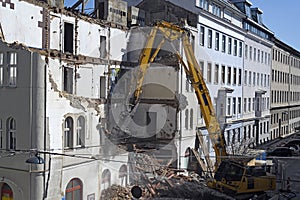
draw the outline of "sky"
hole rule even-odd
[[[299,7],[300,9],[300,0],[284,0],[286,1],[280,0],[250,0],[252,7],[256,7],[260,8],[263,12],[262,19],[263,17],[263,23],[273,32],[278,39],[297,50],[300,51],[300,24],[295,20],[300,20]],[[74,4],[78,0],[65,0],[65,5],[70,6]],[[87,8],[92,8],[95,0],[84,0],[88,3]],[[138,1],[136,0],[130,0],[133,1]]]
[[[300,20],[299,7],[300,9],[300,1],[298,0],[250,0],[252,7],[256,7],[260,8],[263,12],[262,16],[264,25],[265,25],[273,32],[274,32],[276,37],[280,40],[297,50],[300,51],[300,28],[298,20]]]

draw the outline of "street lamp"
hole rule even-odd
[[[44,164],[45,162],[43,158],[39,156],[37,152],[36,151],[35,156],[31,157],[25,161],[27,162],[25,163],[34,164]]]

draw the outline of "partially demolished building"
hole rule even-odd
[[[134,110],[134,116],[127,113],[131,108],[129,96],[133,94],[134,82],[132,78],[149,29],[140,27],[146,25],[152,25],[155,20],[164,19],[171,22],[184,24],[191,34],[190,39],[205,79],[208,85],[221,124],[225,131],[225,138],[231,150],[240,145],[248,145],[250,140],[255,146],[275,138],[269,135],[270,101],[271,52],[273,33],[257,21],[246,17],[243,11],[244,7],[249,10],[251,5],[248,0],[217,1],[197,0],[192,4],[184,0],[144,0],[135,7],[123,0],[95,0],[95,9],[89,14],[84,13],[84,2],[80,0],[69,8],[64,8],[64,0],[1,0],[0,7],[0,97],[2,103],[0,107],[0,182],[1,196],[10,199],[99,199],[102,190],[113,184],[125,185],[133,180],[137,174],[135,169],[142,166],[135,163],[141,158],[144,168],[155,168],[158,164],[171,165],[176,168],[185,169],[196,165],[190,162],[195,161],[190,150],[200,146],[194,131],[201,130],[208,146],[206,152],[213,155],[212,148],[194,91],[180,66],[168,46],[160,52],[145,77],[140,103]],[[134,152],[146,152],[158,159],[153,163],[146,154],[139,157]],[[252,13],[260,17],[260,11],[253,8]],[[256,32],[254,27],[259,28],[266,32]],[[182,50],[180,42],[174,45]],[[249,29],[243,28],[245,23]],[[81,11],[77,8],[82,4]]]
[[[112,68],[119,68],[123,54],[122,49],[126,49],[126,36],[128,29],[126,25],[115,20],[109,21],[92,18],[74,11],[69,11],[63,8],[63,1],[54,1],[54,4],[31,0],[27,1],[10,0],[1,2],[0,9],[1,40],[0,57],[0,97],[2,104],[0,108],[1,158],[0,170],[2,195],[10,199],[60,199],[79,195],[85,199],[99,199],[99,191],[112,183],[127,184],[127,154],[115,158],[120,161],[111,163],[108,156],[104,162],[102,155],[104,141],[101,131],[105,121],[105,111],[104,107],[109,91],[109,73]],[[31,164],[33,160],[26,160],[30,157],[39,159],[37,163],[45,163],[41,165]]]

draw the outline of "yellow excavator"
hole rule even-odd
[[[257,170],[255,167],[251,167],[234,160],[230,159],[226,150],[226,145],[224,135],[221,131],[219,123],[216,116],[208,89],[204,79],[201,73],[199,65],[195,57],[192,46],[190,42],[190,32],[186,29],[171,23],[163,21],[156,23],[152,28],[147,38],[146,42],[139,59],[138,71],[135,79],[137,86],[133,96],[132,102],[133,106],[137,105],[142,91],[142,87],[145,75],[149,67],[150,63],[154,61],[162,47],[167,41],[170,43],[181,40],[186,60],[183,57],[175,45],[171,45],[177,58],[184,70],[190,82],[194,89],[206,126],[208,132],[214,148],[216,159],[214,167],[214,177],[207,180],[207,185],[210,187],[226,193],[237,195],[238,194],[245,194],[262,193],[265,191],[276,189],[276,177],[261,170]],[[154,49],[154,43],[159,45]]]

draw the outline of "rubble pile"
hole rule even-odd
[[[217,191],[209,188],[205,185],[205,181],[201,179],[195,174],[188,176],[176,173],[177,170],[169,169],[163,169],[157,171],[151,176],[147,176],[147,174],[143,174],[144,189],[143,196],[146,199],[167,198],[198,199],[198,200],[205,199],[217,199],[224,200],[228,199],[229,200],[234,198],[228,196]]]
[[[129,188],[127,186],[126,188],[118,185],[113,185],[108,188],[103,190],[101,194],[101,200],[131,200],[132,198],[132,196]]]

